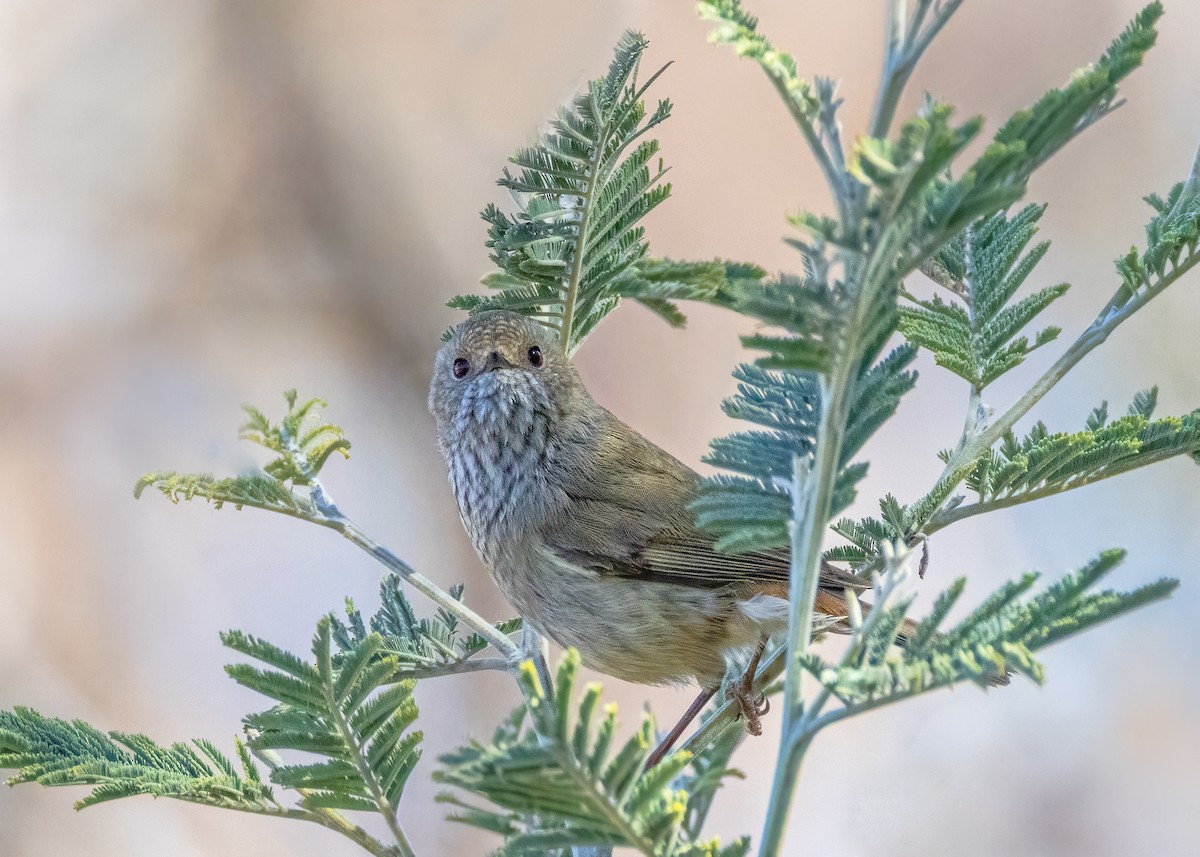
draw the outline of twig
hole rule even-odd
[[[314,505],[321,517],[316,519],[303,514],[298,517],[338,530],[350,541],[400,576],[439,607],[457,616],[461,621],[486,640],[514,665],[521,652],[520,648],[492,624],[407,564],[388,549],[375,542],[341,511],[318,477],[312,470],[295,437],[283,430],[281,434],[288,454],[308,485]]]
[[[521,650],[508,636],[502,633],[492,624],[424,576],[414,570],[385,547],[378,544],[364,533],[349,519],[343,516],[329,524],[340,531],[350,541],[400,576],[439,607],[452,613],[475,632],[485,639],[513,665],[520,661]]]
[[[1200,252],[1190,256],[1154,285],[1131,296],[1117,292],[1126,299],[1120,303],[1116,297],[1107,304],[1096,319],[1018,401],[991,423],[965,442],[949,460],[939,478],[939,482],[987,451],[1028,412],[1077,364],[1094,349],[1106,340],[1116,328],[1154,297],[1200,262]]]
[[[933,0],[919,0],[911,21],[907,21],[906,0],[890,0],[886,50],[883,77],[884,81],[878,92],[868,132],[869,136],[879,138],[887,135],[904,91],[919,60],[929,45],[961,4],[963,0],[949,0],[939,7],[934,7]],[[932,6],[934,15],[932,21],[922,29],[922,24]]]
[[[796,723],[804,714],[801,683],[802,671],[796,666],[811,641],[814,608],[821,566],[821,536],[827,524],[838,470],[846,415],[842,403],[847,381],[838,372],[830,379],[822,379],[822,408],[812,466],[798,457],[794,458],[791,491],[793,503],[789,587],[791,595],[791,612],[786,650],[790,667],[786,673],[784,693],[783,731],[761,845],[760,857],[775,857],[780,851],[800,765],[808,743],[796,739]]]
[[[786,80],[763,67],[807,143],[823,174],[839,209],[839,215],[843,225],[849,221],[849,195],[846,188],[846,173],[838,169],[835,165],[829,151],[822,142],[813,124],[789,91]]]
[[[503,658],[473,658],[441,666],[435,666],[427,668],[399,669],[395,675],[396,680],[413,679],[424,679],[471,673],[482,671],[508,671],[510,667],[510,662]]]

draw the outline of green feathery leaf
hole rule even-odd
[[[298,494],[289,486],[263,472],[219,479],[210,474],[193,474],[170,471],[152,471],[140,478],[135,486],[134,495],[138,499],[146,487],[153,487],[174,503],[184,500],[202,499],[211,502],[218,510],[227,503],[239,510],[246,506],[302,517],[318,515],[315,505],[305,496]]]
[[[459,631],[457,616],[440,609],[433,617],[418,618],[415,609],[404,593],[402,580],[398,575],[388,574],[382,580],[380,586],[381,607],[367,622],[349,598],[346,603],[344,620],[333,614],[329,616],[332,637],[343,656],[356,650],[374,633],[383,641],[376,657],[394,658],[398,664],[397,678],[419,678],[456,672],[474,656],[488,647],[487,641],[477,634],[462,635]],[[518,617],[497,624],[496,628],[507,635],[520,630],[522,623]],[[460,585],[449,588],[450,595],[459,601],[465,589]]]
[[[457,808],[451,818],[504,835],[503,855],[542,855],[546,848],[585,847],[630,847],[648,856],[744,854],[744,850],[721,851],[716,843],[692,842],[684,825],[688,810],[688,793],[671,786],[692,759],[688,753],[674,753],[647,772],[643,766],[654,745],[654,728],[648,714],[632,737],[614,753],[610,751],[616,724],[615,707],[607,706],[599,724],[594,723],[599,706],[599,687],[588,686],[578,703],[573,702],[580,657],[569,649],[558,668],[553,699],[546,696],[530,663],[526,662],[521,673],[533,727],[519,728],[520,711],[502,725],[489,743],[474,742],[441,757],[443,768],[434,774],[437,781],[484,798],[499,809],[484,809],[453,793],[443,793],[438,799]]]
[[[1142,9],[1097,62],[1073,73],[1065,86],[1051,90],[1029,108],[1014,114],[1000,129],[979,158],[956,180],[942,174],[925,201],[923,219],[910,256],[916,265],[933,254],[949,238],[975,220],[993,214],[1021,198],[1032,173],[1081,132],[1111,111],[1117,102],[1117,85],[1138,66],[1157,39],[1156,23],[1164,11],[1157,1]]]
[[[1028,353],[1058,337],[1059,327],[1047,327],[1032,336],[1017,336],[1025,326],[1068,289],[1066,284],[1044,288],[1010,305],[1009,302],[1049,247],[1046,241],[1025,252],[1045,207],[1030,205],[1009,219],[999,212],[974,223],[941,248],[931,264],[936,266],[935,280],[948,287],[961,302],[945,302],[936,295],[928,300],[913,300],[915,306],[900,308],[900,330],[909,341],[931,350],[937,363],[968,381],[978,391],[1023,361]]]
[[[1176,456],[1200,457],[1200,409],[1179,417],[1150,419],[1157,399],[1157,387],[1138,394],[1125,416],[1109,421],[1106,402],[1092,411],[1082,432],[1051,434],[1040,421],[1020,440],[1010,430],[995,448],[972,465],[965,484],[979,496],[977,502],[944,509],[931,516],[930,527],[935,530],[953,521],[1074,489]]]
[[[1140,252],[1135,246],[1115,263],[1122,282],[1121,288],[1098,318],[1097,323],[1106,323],[1110,314],[1134,312],[1162,291],[1200,260],[1197,248],[1200,237],[1200,153],[1198,153],[1188,178],[1171,189],[1165,199],[1156,194],[1147,195],[1146,201],[1156,212],[1146,227],[1146,248]]]
[[[337,453],[348,459],[350,443],[339,426],[323,422],[319,414],[326,402],[316,398],[300,401],[294,389],[283,393],[289,410],[279,423],[273,423],[258,409],[248,404],[243,406],[248,418],[240,430],[240,436],[279,454],[259,472],[219,479],[211,474],[170,471],[150,471],[137,481],[133,493],[137,499],[148,486],[157,489],[173,503],[200,498],[211,502],[217,510],[227,503],[239,510],[247,506],[309,519],[320,519],[324,513],[308,490],[330,456]]]
[[[699,498],[692,505],[699,525],[718,535],[719,550],[740,551],[781,547],[788,543],[788,523],[793,509],[787,487],[795,457],[807,458],[813,453],[820,413],[820,386],[815,375],[805,372],[774,371],[743,364],[733,374],[740,381],[737,394],[723,404],[727,415],[763,426],[763,430],[743,432],[714,440],[706,462],[738,475],[706,478]],[[858,381],[842,448],[842,469],[836,486],[833,507],[836,514],[854,500],[856,483],[866,474],[866,463],[850,464],[869,438],[896,411],[901,397],[915,385],[916,373],[907,369],[916,353],[912,346],[901,346],[863,373]]]
[[[274,767],[270,778],[281,786],[302,791],[301,805],[312,810],[323,808],[375,811],[394,823],[398,801],[420,754],[421,732],[407,732],[418,716],[411,680],[396,682],[401,663],[395,655],[385,652],[385,638],[374,632],[352,642],[340,655],[334,655],[332,623],[328,616],[320,620],[312,648],[314,661],[310,663],[268,642],[234,631],[222,635],[223,644],[266,665],[265,669],[242,663],[225,668],[237,682],[278,702],[273,708],[244,718],[250,734],[248,745],[255,750],[292,750],[318,755],[319,760]]]
[[[835,666],[809,653],[802,665],[845,704],[845,709],[828,715],[837,718],[967,680],[984,687],[1009,673],[1020,673],[1040,683],[1044,677],[1043,667],[1032,657],[1039,649],[1151,602],[1169,597],[1179,581],[1164,579],[1129,592],[1094,591],[1095,584],[1124,559],[1124,551],[1110,550],[1040,593],[1022,600],[1038,578],[1034,573],[1001,587],[960,623],[944,633],[938,629],[964,589],[961,578],[937,599],[929,617],[913,630],[904,649],[890,646],[905,610],[903,603],[888,622],[878,623],[867,641],[856,641],[862,656]]]
[[[263,780],[238,741],[239,765],[222,754],[213,744],[202,739],[166,746],[158,745],[143,735],[100,731],[85,722],[49,718],[25,707],[10,711],[0,709],[0,768],[15,768],[18,772],[7,781],[11,784],[34,782],[46,786],[92,786],[92,793],[75,803],[77,810],[114,799],[138,795],[148,795],[268,815],[287,815],[289,811],[275,801],[271,788]]]
[[[792,114],[812,126],[818,118],[822,105],[816,86],[798,75],[796,61],[791,55],[778,49],[757,30],[757,19],[743,8],[739,0],[703,0],[696,5],[700,18],[714,23],[708,38],[711,43],[729,45],[737,56],[751,59],[759,65],[785,100]]]
[[[627,31],[618,43],[608,73],[590,83],[569,108],[563,108],[535,145],[518,151],[510,159],[516,171],[505,170],[498,183],[512,192],[520,210],[513,216],[490,204],[481,214],[489,225],[487,245],[502,275],[485,281],[500,290],[492,296],[466,296],[454,299],[449,305],[474,312],[501,307],[530,315],[558,332],[565,351],[572,354],[589,331],[619,302],[618,281],[636,293],[638,273],[630,270],[648,253],[641,219],[667,198],[671,185],[660,183],[667,170],[658,156],[659,142],[644,135],[670,116],[671,103],[662,99],[649,114],[641,97],[662,69],[641,85],[636,76],[647,41],[642,35]],[[647,298],[659,313],[678,318],[671,299],[666,293]]]
[[[613,281],[612,290],[617,297],[636,300],[673,326],[682,327],[687,320],[676,305],[677,300],[690,300],[731,308],[760,286],[767,272],[755,265],[717,260],[709,262],[679,262],[666,259],[645,258],[632,265]]]

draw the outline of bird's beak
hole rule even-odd
[[[493,350],[488,357],[484,367],[484,371],[491,371],[501,369],[509,369],[516,368],[506,358],[497,351]]]

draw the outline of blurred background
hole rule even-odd
[[[787,210],[829,207],[819,173],[759,69],[705,43],[706,29],[686,3],[558,4],[194,2],[10,3],[0,4],[0,480],[0,707],[22,704],[167,741],[201,735],[229,748],[242,715],[262,702],[224,677],[217,631],[235,627],[305,651],[317,618],[349,596],[373,610],[380,567],[329,532],[282,517],[130,497],[135,478],[151,468],[237,472],[262,459],[235,437],[244,400],[278,414],[284,388],[325,396],[355,445],[352,461],[327,468],[329,488],[366,530],[443,586],[465,580],[469,602],[488,617],[511,615],[462,534],[424,403],[440,332],[460,318],[444,305],[488,270],[480,208],[505,196],[493,183],[508,153],[531,139],[551,110],[604,68],[623,28],[647,32],[650,63],[675,62],[651,94],[672,97],[676,113],[660,132],[675,194],[647,223],[654,253],[681,258],[732,257],[792,271],[799,260],[781,241]],[[936,537],[921,604],[960,573],[971,576],[966,605],[1027,568],[1058,575],[1114,544],[1132,551],[1110,583],[1128,588],[1168,573],[1185,579],[1177,597],[1044,653],[1049,685],[937,693],[828,730],[808,757],[799,789],[789,853],[860,855],[1193,855],[1200,796],[1200,652],[1194,630],[1200,618],[1200,470],[1178,460],[1036,505],[965,522]],[[1200,134],[1200,5],[1174,0],[1158,47],[1123,90],[1130,102],[1057,157],[1032,183],[1031,200],[1050,202],[1041,233],[1055,244],[1031,286],[1069,280],[1075,287],[1046,314],[1065,336],[991,389],[989,404],[1005,407],[1089,320],[1117,284],[1110,261],[1138,241],[1149,210],[1139,199],[1184,177]],[[674,332],[633,304],[618,310],[577,357],[596,399],[684,461],[697,464],[710,438],[731,429],[719,412],[747,323],[726,313],[694,307],[688,329]],[[995,124],[1098,55],[1138,8],[1139,0],[966,3],[917,71],[907,109],[928,90]],[[0,793],[0,855],[353,855],[352,844],[318,828],[139,798],[72,814],[73,793],[26,787]],[[1035,411],[1053,429],[1075,429],[1102,398],[1121,412],[1137,390],[1158,382],[1162,413],[1182,413],[1200,404],[1200,274],[1150,304]],[[401,811],[421,855],[483,855],[494,838],[442,820],[430,776],[438,753],[490,728],[519,697],[504,675],[468,675],[423,683],[418,691],[429,739]],[[756,2],[765,32],[797,56],[802,73],[842,78],[848,139],[864,126],[880,65],[884,3]],[[924,360],[923,382],[873,444],[860,515],[889,489],[905,501],[920,496],[941,469],[934,452],[958,438],[966,394],[958,380]],[[777,714],[735,760],[748,776],[727,786],[711,818],[712,833],[758,835],[778,736]],[[647,699],[664,722],[674,720],[692,693],[608,682],[629,729]]]

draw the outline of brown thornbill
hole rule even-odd
[[[649,684],[699,683],[702,696],[659,749],[664,752],[721,683],[731,658],[752,654],[755,663],[767,636],[787,626],[789,557],[783,550],[728,555],[714,550],[714,537],[696,526],[688,507],[699,489],[699,475],[595,403],[551,330],[527,317],[509,311],[487,311],[462,322],[436,356],[429,402],[461,517],[476,551],[505,595],[527,621],[558,644],[576,648],[587,666],[627,681]],[[825,564],[815,608],[815,630],[847,631],[845,592],[870,588],[863,577]],[[761,700],[752,698],[753,664],[733,690],[751,733],[760,733]]]

